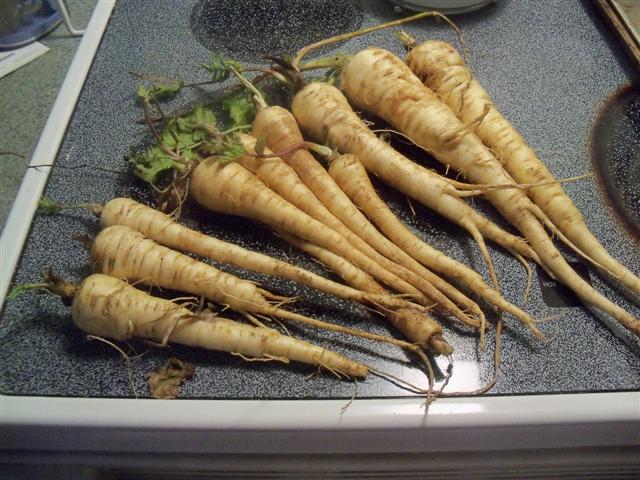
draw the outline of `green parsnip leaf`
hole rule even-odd
[[[176,160],[158,145],[154,145],[145,151],[136,153],[129,157],[129,161],[132,165],[136,176],[154,185],[158,184],[163,174],[173,169],[184,171],[186,162],[199,160],[198,149],[211,130],[216,130],[216,117],[212,110],[204,106],[198,106],[185,115],[168,119],[161,134],[161,140],[163,145],[181,158],[184,162]]]
[[[158,183],[162,174],[175,168],[183,169],[184,165],[177,162],[166,153],[162,151],[159,146],[154,145],[146,151],[132,155],[129,159],[130,164],[133,166],[134,174],[140,178],[154,185]]]
[[[212,110],[206,107],[198,105],[189,113],[171,120],[176,122],[178,129],[182,132],[188,133],[193,136],[193,141],[199,141],[206,137],[207,133],[217,128],[217,120]]]
[[[209,155],[215,155],[217,160],[223,164],[235,161],[239,158],[247,153],[242,143],[237,134],[230,133],[222,135],[214,136],[203,143],[202,150]]]
[[[170,97],[174,96],[179,93],[182,88],[183,84],[181,81],[173,80],[169,80],[168,83],[154,83],[152,87],[151,92],[156,98],[165,97]]]
[[[173,80],[166,80],[166,83],[152,83],[151,88],[144,85],[138,85],[137,95],[145,102],[149,103],[154,99],[163,99],[172,97],[181,91],[183,84],[181,81]]]
[[[227,113],[232,121],[232,126],[236,127],[244,125],[250,125],[255,117],[256,111],[252,100],[249,94],[245,90],[233,93],[229,95],[223,100],[222,105],[223,110]]]
[[[239,140],[234,138],[229,140],[225,141],[225,147],[218,155],[217,160],[223,164],[232,162],[237,160],[241,157],[246,154],[246,150],[242,144]]]
[[[145,86],[143,85],[139,85],[137,89],[137,94],[144,102],[149,103],[152,97],[150,90]]]
[[[13,287],[7,295],[5,300],[11,300],[16,298],[29,291],[35,291],[39,292],[46,291],[48,285],[44,283],[38,283],[36,284],[24,284]]]
[[[211,77],[214,82],[221,82],[227,80],[232,73],[230,67],[231,67],[240,72],[244,69],[240,63],[230,59],[222,57],[214,52],[212,54],[210,62],[201,66],[211,73]]]
[[[260,135],[257,139],[254,148],[254,150],[256,154],[261,155],[264,153],[266,146],[267,137],[264,135]]]

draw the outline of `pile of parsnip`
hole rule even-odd
[[[455,48],[445,42],[432,40],[419,44],[405,34],[401,37],[408,51],[404,60],[381,48],[368,48],[350,56],[344,55],[301,63],[307,52],[344,36],[304,48],[291,61],[279,60],[259,71],[294,90],[290,109],[268,105],[260,89],[246,77],[252,70],[215,54],[208,68],[215,82],[237,77],[242,91],[226,104],[234,125],[224,131],[209,108],[200,106],[180,117],[165,116],[160,106],[163,95],[174,96],[185,86],[179,81],[143,87],[139,93],[155,145],[131,159],[136,173],[159,192],[159,204],[168,214],[123,197],[92,207],[103,228],[90,247],[95,273],[78,286],[54,280],[46,287],[71,301],[74,322],[88,334],[119,340],[140,337],[164,344],[172,342],[230,352],[248,359],[306,362],[345,377],[365,377],[371,372],[386,376],[383,372],[277,330],[270,321],[296,322],[395,345],[414,354],[429,372],[429,387],[423,388],[404,383],[407,388],[430,395],[435,385],[427,353],[452,355],[439,321],[443,319],[476,331],[481,344],[489,326],[483,308],[490,308],[507,319],[524,323],[536,341],[545,338],[533,317],[503,297],[485,240],[491,241],[523,263],[530,273],[529,261],[537,263],[553,278],[568,286],[585,303],[612,317],[635,335],[640,335],[640,321],[591,287],[570,267],[551,238],[556,237],[637,300],[640,295],[640,279],[612,257],[591,233],[561,185],[496,107],[476,80]],[[286,307],[290,300],[193,258],[186,253],[297,282],[343,299],[360,303],[384,316],[407,340],[375,334],[313,319]],[[179,222],[180,207],[187,198],[214,212],[240,216],[269,225],[279,236],[333,270],[345,283],[333,281],[284,261],[190,230]],[[490,281],[466,265],[437,250],[410,231],[377,194],[369,178],[371,174],[462,228],[473,238],[487,266]],[[356,111],[364,111],[383,119],[397,134],[411,141],[470,183],[439,175],[402,154],[369,127]],[[144,285],[180,291],[239,312],[251,325],[224,318],[210,309],[154,297],[134,285]],[[482,195],[523,237],[509,233],[474,209],[465,199]],[[327,81],[305,82],[305,71],[331,67]],[[485,302],[481,308],[468,294]]]

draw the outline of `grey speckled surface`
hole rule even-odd
[[[550,1],[542,2],[506,1],[497,6],[457,18],[470,50],[473,70],[506,116],[512,120],[559,178],[583,173],[591,168],[589,141],[590,128],[604,99],[631,78],[632,70],[617,43],[587,3]],[[114,13],[57,159],[63,165],[76,165],[87,162],[122,171],[129,148],[146,140],[144,126],[135,123],[141,115],[134,105],[135,82],[127,73],[129,69],[198,81],[206,76],[197,66],[207,59],[208,51],[198,39],[204,29],[192,33],[190,26],[207,16],[194,14],[193,3],[164,0],[153,3],[156,12],[150,16],[147,1],[120,2]],[[545,306],[535,283],[527,309],[536,318],[558,317],[544,327],[554,340],[541,344],[510,318],[504,340],[503,373],[492,393],[499,394],[624,390],[640,388],[640,344],[616,327],[617,336],[583,307],[555,309]],[[119,355],[105,345],[88,342],[71,323],[68,310],[53,298],[29,294],[6,305],[0,328],[0,359],[5,367],[0,389],[4,394],[110,397],[132,396],[126,369]],[[308,367],[246,364],[230,356],[175,347],[170,350],[155,350],[133,362],[133,374],[138,392],[146,392],[144,374],[172,354],[196,364],[197,374],[182,390],[182,398],[268,398],[351,397],[354,385],[324,375],[307,380]],[[79,281],[88,271],[88,256],[82,244],[70,240],[74,233],[95,233],[98,222],[89,215],[75,212],[55,218],[37,217],[15,279],[16,283],[33,282],[44,267],[51,265],[62,275]],[[614,218],[595,182],[569,183],[565,189],[584,213],[590,226],[611,252],[640,275],[638,247]],[[104,201],[127,193],[145,199],[143,192],[126,175],[58,170],[51,178],[45,194],[67,203]],[[191,225],[320,271],[312,261],[276,240],[266,229],[236,218],[209,214],[192,205],[185,215]],[[411,215],[405,199],[385,189],[383,194],[406,222],[435,246],[486,274],[476,249],[464,234],[419,206],[415,217]],[[315,294],[301,287],[250,275],[273,291],[307,297],[298,307],[320,318],[351,325],[366,323],[369,331],[387,332],[381,321],[361,308]],[[492,347],[478,354],[475,337],[446,326],[446,337],[456,349],[452,389],[473,390],[488,381],[492,372]],[[244,34],[237,36],[251,40],[253,33],[242,31],[242,18],[274,25],[285,15],[295,22],[305,21],[316,39],[344,27],[346,18],[315,17],[290,13],[309,2],[287,2],[288,12],[280,12],[280,2],[270,14],[267,7],[227,18],[225,27]],[[424,376],[416,368],[405,368],[407,357],[390,347],[337,339],[332,348],[410,380],[424,383]],[[525,286],[525,276],[519,264],[497,249],[492,250],[506,298],[518,304]],[[343,7],[354,14],[348,25],[368,25],[399,17],[386,2],[359,2]],[[357,385],[359,397],[403,396],[407,393],[375,377]],[[369,44],[384,46],[401,53],[390,32],[379,32],[340,46],[348,53]],[[419,38],[442,38],[455,41],[448,29],[430,20],[406,28]],[[639,316],[640,311],[590,272],[595,288]],[[167,107],[167,111],[208,96],[212,89],[193,91]],[[337,336],[292,328],[323,346]],[[218,36],[203,43],[234,55],[235,49]],[[474,204],[496,218],[492,211],[478,200]],[[230,2],[209,2],[223,10]],[[289,29],[301,31],[298,22]]]

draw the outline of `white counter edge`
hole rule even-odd
[[[29,166],[45,165],[54,163],[61,142],[99,45],[115,4],[115,0],[98,0],[80,44],[67,73],[34,152]],[[3,302],[20,256],[22,249],[30,230],[33,217],[51,171],[50,167],[28,168],[27,170],[0,238],[0,303]]]
[[[346,400],[264,400],[179,400],[163,401],[143,399],[94,399],[0,396],[0,425],[5,449],[49,449],[138,452],[145,451],[171,451],[231,453],[278,453],[285,447],[289,453],[364,453],[397,451],[404,452],[471,450],[483,445],[487,449],[553,448],[640,445],[640,392],[540,395],[439,399],[432,404],[426,417],[421,399],[356,400],[341,414]]]

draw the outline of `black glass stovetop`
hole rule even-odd
[[[636,223],[640,213],[637,111],[637,94],[629,84],[636,77],[623,51],[589,3],[544,1],[538,2],[502,2],[454,19],[464,33],[473,71],[501,109],[560,179],[595,171],[595,178],[564,186],[608,251],[640,275],[640,251]],[[211,50],[249,64],[263,64],[263,54],[289,54],[312,41],[408,15],[396,12],[390,2],[333,0],[311,1],[132,0],[117,3],[56,159],[59,166],[95,165],[102,168],[56,168],[44,194],[62,203],[105,202],[119,195],[151,202],[147,188],[128,174],[126,159],[132,148],[150,141],[135,94],[138,81],[128,73],[133,71],[197,82],[208,78],[200,65],[208,60]],[[541,291],[550,284],[536,272],[526,310],[536,318],[556,317],[542,328],[553,340],[542,343],[509,316],[503,340],[502,373],[491,394],[514,394],[632,390],[640,388],[640,343],[620,328],[609,326],[569,296],[550,301]],[[6,303],[0,325],[0,359],[3,365],[0,392],[7,395],[91,397],[133,397],[125,362],[109,345],[87,340],[72,322],[69,309],[51,296],[28,294]],[[172,356],[194,363],[197,374],[181,388],[181,398],[351,398],[355,385],[302,365],[246,363],[231,355],[173,346],[167,349],[152,349],[132,360],[132,377],[138,394],[148,395],[145,374]],[[90,212],[72,211],[56,216],[36,216],[13,283],[35,282],[49,266],[66,278],[79,281],[90,272],[88,251],[77,235],[95,235],[100,225]],[[220,238],[294,262],[323,275],[332,275],[257,223],[230,216],[212,214],[188,202],[182,221]],[[405,223],[433,245],[488,277],[477,249],[465,233],[414,202],[415,215],[404,197],[376,182],[380,192]],[[261,283],[265,288],[284,295],[303,297],[293,308],[319,318],[384,334],[393,334],[381,318],[361,307],[334,299],[301,286],[219,265],[223,269]],[[427,382],[416,361],[393,347],[289,325],[290,332],[422,385]],[[448,390],[474,390],[489,381],[493,372],[493,330],[488,336],[486,349],[479,352],[477,337],[444,321],[445,336],[455,349],[453,375]],[[519,305],[527,278],[520,264],[501,250],[490,246],[506,299]],[[353,52],[371,44],[403,54],[391,31],[381,31],[318,52]],[[170,113],[219,95],[229,84],[190,89],[164,107]],[[605,283],[594,270],[566,252],[596,288],[640,318],[640,309]],[[360,398],[405,396],[411,393],[373,376],[356,387]],[[450,29],[441,22],[426,20],[404,27],[419,39],[436,38],[457,42]],[[473,205],[503,225],[495,212],[480,199]],[[437,367],[444,370],[448,364],[444,358],[436,358]],[[132,344],[138,353],[148,350],[143,343]],[[289,100],[285,92],[277,98],[284,104]],[[429,158],[420,159],[435,168]],[[620,127],[612,128],[614,116]]]

